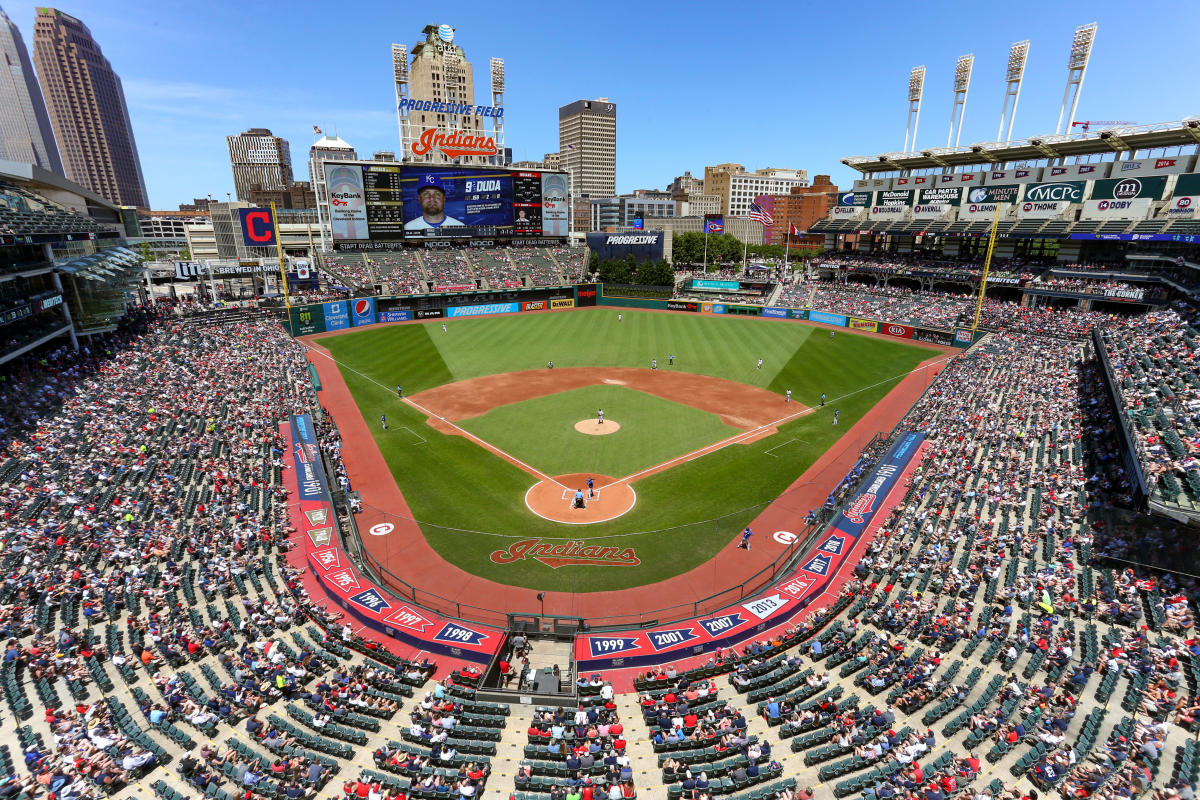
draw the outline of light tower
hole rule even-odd
[[[1070,97],[1070,111],[1065,130],[1070,132],[1079,100],[1098,24],[1094,22],[1077,28],[1073,37],[1068,60],[1068,77],[1056,130],[1056,134],[1063,132],[1063,119]]]
[[[955,147],[959,144],[970,82],[972,74],[974,57],[972,53],[958,58],[955,69],[953,85],[954,97],[947,143],[947,147],[951,146],[952,139]]]
[[[408,53],[406,45],[392,43],[392,50],[396,103],[398,119],[400,147],[399,151],[403,161],[408,149],[406,141],[406,134],[408,127],[409,105],[408,101],[409,89],[409,74]]]
[[[491,75],[492,105],[499,110],[504,107],[503,97],[505,89],[505,64],[502,58],[492,57],[490,61]],[[504,128],[504,116],[494,117],[494,137],[501,166],[507,166],[505,159]]]
[[[915,148],[921,103],[926,69],[924,65],[912,69],[910,73],[908,96],[908,118],[906,128],[905,142],[903,152],[908,153],[909,149],[910,133],[913,148]]]
[[[997,140],[1010,141],[1027,59],[1030,44],[1029,40],[1025,40],[1011,44],[1006,73],[1006,89],[998,133]],[[1005,132],[1005,124],[1006,118],[1008,123],[1007,132]],[[1010,97],[1012,102],[1011,111],[1009,107]]]

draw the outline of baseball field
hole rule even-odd
[[[314,338],[335,362],[423,536],[442,558],[470,573],[504,584],[556,591],[581,592],[627,588],[660,581],[706,563],[915,367],[938,353],[915,344],[790,322],[623,310],[602,308],[444,321],[383,326]],[[552,544],[572,541],[636,552],[637,565],[553,565],[527,557],[498,564],[491,555],[533,537]],[[577,512],[570,502],[586,476],[595,476],[598,495]],[[369,508],[374,517],[397,518],[395,509]],[[627,510],[617,505],[621,496],[633,497]],[[597,410],[604,409],[605,425],[597,425]]]

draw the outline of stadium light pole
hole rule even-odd
[[[946,146],[951,147],[951,140],[956,148],[959,144],[967,99],[973,68],[974,54],[968,54],[958,58],[955,69],[953,85],[954,95],[949,131]],[[957,127],[957,136],[955,132]]]
[[[1079,26],[1074,33],[1068,59],[1068,77],[1055,134],[1063,133],[1063,119],[1070,97],[1070,110],[1065,129],[1069,132],[1075,116],[1098,24],[1094,22],[1086,25]]]
[[[908,118],[906,127],[905,142],[903,152],[909,153],[909,142],[911,133],[912,146],[916,148],[917,133],[926,69],[924,65],[912,69],[910,73],[908,96]]]
[[[1006,74],[1006,89],[998,133],[997,140],[1010,141],[1026,65],[1030,43],[1028,39],[1012,44],[1010,49]],[[1006,117],[1008,122],[1007,134],[1005,132],[1005,125]],[[1009,101],[1011,97],[1012,103],[1011,111],[1009,107]]]
[[[408,102],[409,86],[409,75],[408,52],[405,44],[391,44],[393,64],[395,99],[397,111],[400,149],[400,162],[406,162],[407,150],[406,138],[409,120]]]

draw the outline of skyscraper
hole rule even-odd
[[[617,113],[615,104],[606,97],[593,100],[581,100],[559,108],[559,155],[562,169],[570,175],[573,196],[585,195],[595,198],[615,197],[615,174]]]
[[[63,176],[63,168],[40,87],[22,37],[16,26],[0,8],[0,158],[32,164]]]
[[[121,81],[82,21],[55,9],[39,7],[35,20],[34,39],[34,60],[59,148],[66,177],[100,195],[116,205],[150,207]]]
[[[238,135],[226,137],[228,145],[237,200],[251,201],[251,190],[278,192],[287,190],[293,181],[293,172],[289,143],[265,128],[252,128]]]

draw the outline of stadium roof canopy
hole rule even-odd
[[[988,167],[999,164],[1095,155],[1116,154],[1200,144],[1200,117],[1189,117],[1181,121],[1148,125],[1107,128],[1080,133],[1038,136],[1006,142],[982,142],[963,147],[937,147],[909,153],[885,153],[873,157],[855,156],[842,159],[842,163],[866,175],[898,171],[905,172],[979,166]]]

